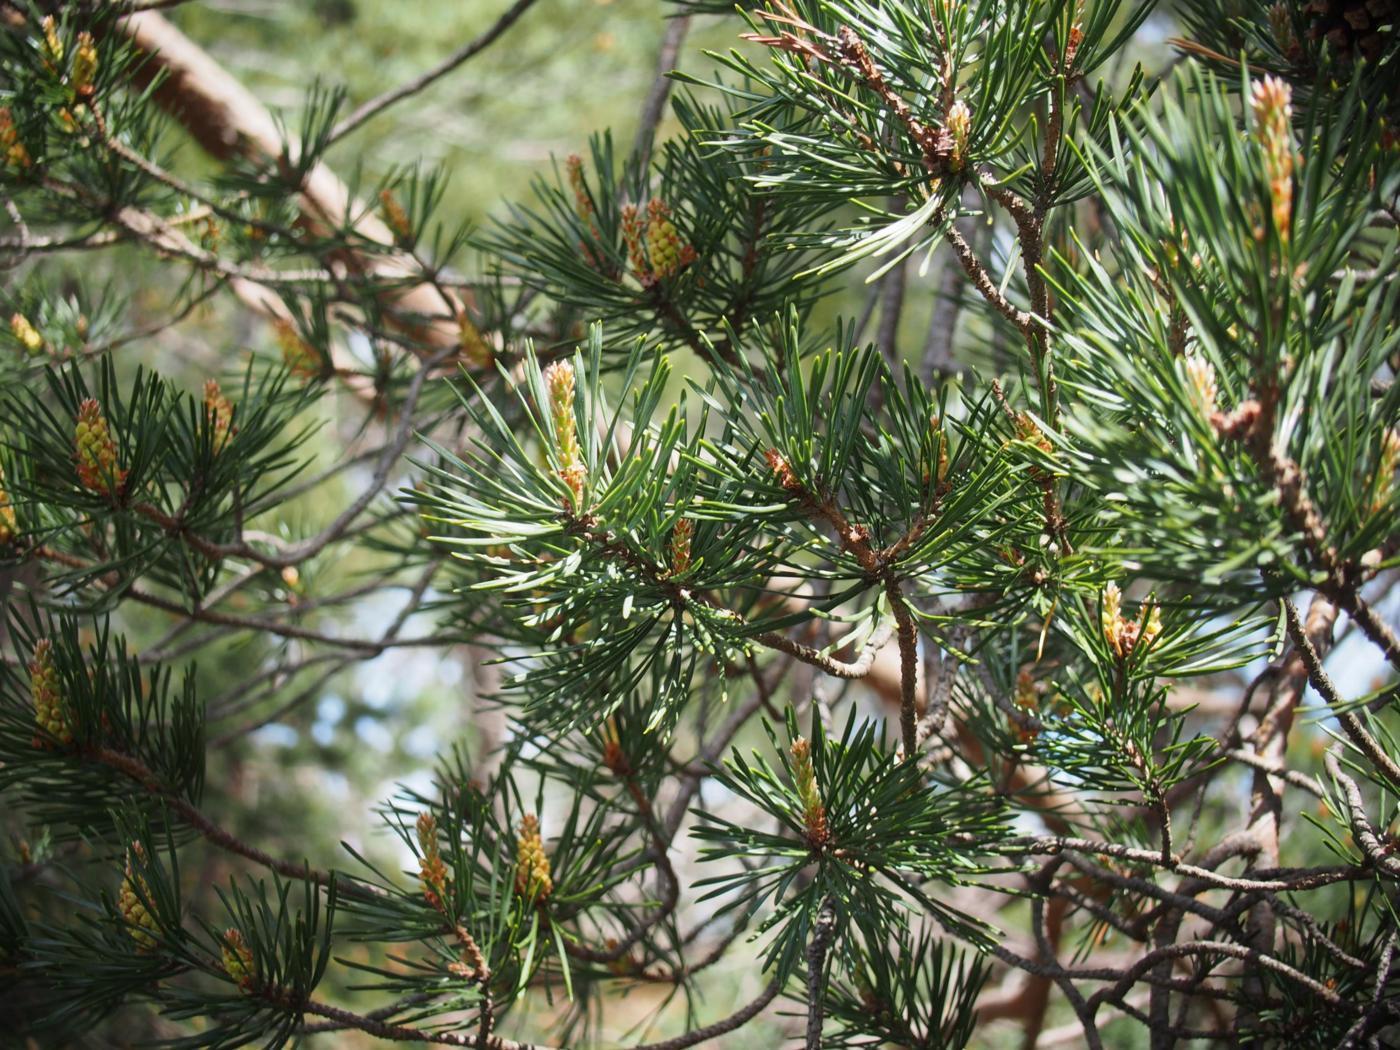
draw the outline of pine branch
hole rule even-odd
[[[687,15],[672,16],[667,22],[662,41],[657,54],[652,85],[643,104],[633,145],[633,154],[642,155],[648,152],[654,140],[656,129],[662,119],[673,81],[669,74],[676,68],[680,52],[690,27],[691,18]],[[736,330],[743,326],[735,324]]]
[[[405,83],[368,100],[334,126],[327,137],[326,144],[330,145],[349,135],[390,107],[419,93],[449,74],[496,42],[534,4],[535,0],[516,0],[488,29],[452,53],[435,66]]]
[[[821,1050],[823,1015],[823,1002],[825,991],[827,953],[835,930],[836,918],[836,901],[830,896],[824,899],[807,948],[807,1003],[806,1050]]]
[[[288,162],[278,127],[264,106],[235,78],[159,14],[148,12],[129,15],[117,23],[118,30],[147,57],[134,73],[142,87],[154,86],[153,96],[216,159],[228,161],[238,158],[282,170]],[[387,254],[371,260],[350,250],[344,257],[352,271],[370,274],[386,282],[399,284],[421,273],[418,264],[394,254],[395,236],[373,211],[352,200],[346,187],[325,165],[313,165],[298,189],[302,212],[312,226],[331,229],[353,220],[353,230],[369,243],[384,246]],[[408,285],[385,293],[391,316],[399,314],[406,318],[449,318],[424,324],[407,320],[408,330],[433,350],[457,346],[460,333],[454,320],[464,312],[464,304],[431,282]]]
[[[1306,667],[1309,681],[1332,709],[1342,727],[1361,752],[1391,784],[1393,788],[1400,789],[1400,768],[1383,750],[1357,717],[1347,707],[1323,667],[1319,655],[1302,623],[1297,610],[1286,598],[1283,604],[1288,631]]]
[[[97,763],[125,777],[159,800],[181,820],[212,844],[232,854],[240,856],[289,879],[298,880],[309,879],[323,888],[335,884],[341,894],[371,899],[378,895],[374,888],[312,868],[304,863],[300,865],[274,858],[261,850],[242,841],[207,817],[196,807],[181,797],[169,791],[154,773],[137,759],[105,747],[79,751],[83,760]]]

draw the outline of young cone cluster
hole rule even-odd
[[[284,319],[279,319],[273,323],[275,340],[281,352],[284,364],[294,376],[307,380],[320,378],[323,371],[323,362],[321,356],[301,334],[292,322]]]
[[[36,643],[28,669],[36,723],[41,729],[65,746],[73,742],[73,734],[57,668],[54,661],[52,642],[48,639],[41,639]]]
[[[967,157],[967,151],[971,130],[971,110],[965,102],[958,100],[949,109],[946,120],[946,126],[952,138],[952,152],[949,159],[949,167],[953,172],[961,171],[965,165]]]
[[[22,171],[29,168],[32,162],[29,152],[19,137],[18,131],[13,121],[12,111],[7,107],[0,107],[0,149],[5,165],[15,170]]]
[[[233,424],[233,405],[222,392],[217,380],[209,379],[204,384],[203,397],[206,414],[212,424],[213,438],[213,449],[216,453],[222,451],[232,436],[237,433],[237,429]]]
[[[1040,706],[1040,699],[1034,678],[1030,671],[1023,669],[1018,674],[1013,700],[1014,707],[1026,717],[1020,718],[1012,718],[1013,728],[1020,743],[1031,744],[1039,735],[1039,729],[1036,721]]]
[[[381,216],[394,235],[396,243],[402,247],[410,247],[413,241],[413,229],[408,214],[391,190],[384,188],[379,194]]]
[[[580,221],[586,224],[594,241],[601,241],[601,235],[594,219],[594,207],[584,182],[582,158],[576,154],[571,154],[566,161],[567,178],[574,197],[576,214]],[[586,263],[595,269],[599,268],[599,260],[587,242],[581,241],[577,245]]]
[[[460,960],[448,964],[447,971],[460,978],[467,981],[480,982],[484,985],[490,979],[490,969],[480,948],[473,936],[464,927],[457,925],[455,933],[460,949]]]
[[[537,815],[527,813],[522,819],[517,832],[517,860],[515,882],[516,891],[520,896],[537,900],[545,900],[552,893],[553,885],[550,863],[544,849]]]
[[[1382,437],[1376,473],[1375,492],[1369,509],[1372,515],[1380,514],[1389,504],[1395,489],[1395,474],[1400,468],[1400,428],[1392,427],[1386,429]],[[0,529],[4,523],[0,521]]]
[[[4,546],[13,542],[18,535],[18,526],[17,517],[9,495],[5,487],[3,468],[0,468],[0,546]]]
[[[1184,365],[1194,393],[1196,401],[1206,419],[1210,420],[1217,410],[1218,398],[1218,383],[1214,366],[1206,359],[1194,353],[1188,353],[1184,360]]]
[[[949,467],[948,444],[947,435],[939,416],[935,415],[930,418],[929,425],[930,442],[935,450],[936,463],[925,463],[922,469],[922,480],[926,486],[933,484],[942,485],[946,479]]]
[[[222,965],[226,974],[246,992],[252,990],[257,980],[254,958],[240,931],[234,927],[225,930],[220,948]]]
[[[436,821],[432,813],[422,812],[417,819],[416,828],[420,854],[420,881],[425,899],[434,910],[445,911],[449,884],[447,868],[441,857]]]
[[[670,565],[672,574],[679,575],[687,571],[691,564],[691,546],[694,530],[694,522],[687,518],[679,518],[674,526],[670,546]]]
[[[804,738],[798,737],[790,746],[794,784],[803,809],[804,828],[807,841],[815,849],[820,849],[830,840],[825,808],[818,791],[809,742]]]
[[[679,272],[698,257],[693,246],[683,241],[671,217],[671,208],[661,199],[653,199],[646,204],[644,219],[640,210],[634,205],[625,206],[622,213],[624,239],[628,247],[629,261],[633,274],[646,288]]]
[[[144,859],[144,851],[140,843],[132,843],[127,852],[124,875],[118,898],[118,908],[124,921],[127,932],[139,951],[148,952],[156,948],[159,926],[146,904],[151,898],[149,885],[143,877],[135,871],[134,860]]]
[[[11,315],[10,324],[11,332],[25,350],[31,355],[35,355],[41,352],[44,346],[44,339],[24,314],[17,312]]]
[[[1272,218],[1280,239],[1287,243],[1290,233],[1292,218],[1294,154],[1291,126],[1292,115],[1291,88],[1279,77],[1267,76],[1252,85],[1250,100],[1255,122],[1255,135],[1263,151],[1271,201]]]
[[[80,406],[74,433],[75,452],[78,478],[83,487],[108,497],[119,495],[127,477],[126,471],[118,466],[117,448],[112,438],[109,425],[98,401],[88,397]]]
[[[543,373],[548,396],[549,408],[554,427],[559,466],[559,476],[572,492],[575,506],[581,504],[587,471],[578,442],[574,408],[576,393],[576,379],[573,365],[565,360],[549,365]]]
[[[41,19],[40,26],[43,38],[43,51],[50,69],[55,69],[63,61],[65,50],[54,16],[46,15]]]
[[[458,336],[458,346],[464,359],[473,367],[481,369],[489,368],[494,360],[494,352],[476,325],[464,310],[457,314]]]
[[[69,84],[76,97],[83,98],[92,94],[95,77],[98,69],[98,56],[93,36],[89,31],[82,31],[78,36],[69,77]]]
[[[1116,583],[1110,581],[1104,589],[1102,611],[1102,627],[1105,638],[1113,652],[1121,659],[1129,657],[1140,643],[1146,648],[1161,634],[1162,626],[1159,607],[1154,603],[1150,604],[1146,622],[1126,619],[1122,614],[1121,590]]]

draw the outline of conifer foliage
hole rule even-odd
[[[520,0],[435,71],[359,106],[317,84],[295,115],[276,120],[241,93],[149,3],[0,1],[0,247],[7,264],[0,343],[0,784],[11,840],[0,877],[0,997],[6,1035],[61,1047],[99,1033],[185,1046],[285,1045],[314,1036],[511,1050],[541,1045],[899,1047],[1082,1045],[1380,1046],[1400,1037],[1400,761],[1394,585],[1400,570],[1400,30],[1393,2],[1095,0],[671,0],[669,44],[702,18],[728,27],[733,45],[658,83],[630,152],[602,129],[474,231],[443,215],[445,172],[397,166],[377,182],[342,182],[326,154],[550,5]],[[263,726],[296,720],[336,676],[400,648],[445,661],[472,646],[480,714],[505,713],[498,740],[443,741],[434,774],[382,801],[378,841],[321,857],[281,854],[233,830],[237,796],[205,763]],[[154,351],[194,319],[231,344],[178,363]],[[1149,23],[1178,25],[1169,73],[1144,68]],[[316,463],[319,420],[352,450]],[[110,257],[112,282],[90,280],[80,260]],[[641,1030],[625,992],[655,1006]],[[677,133],[656,135],[667,94]]]

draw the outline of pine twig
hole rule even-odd
[[[517,0],[486,30],[433,67],[403,84],[368,100],[335,125],[328,137],[328,144],[342,139],[391,106],[422,91],[495,43],[534,4],[535,0]]]
[[[823,1022],[823,1002],[825,986],[825,969],[828,950],[835,931],[836,917],[836,902],[834,897],[828,896],[823,901],[807,949],[807,1003],[806,1050],[821,1050],[821,1037]]]

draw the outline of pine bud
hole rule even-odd
[[[1121,614],[1121,590],[1115,582],[1109,582],[1104,589],[1102,601],[1101,622],[1103,633],[1110,647],[1121,655],[1121,628],[1124,621]]]
[[[449,879],[446,866],[441,857],[435,817],[430,812],[423,812],[418,817],[416,827],[420,853],[420,881],[425,899],[436,910],[445,912],[448,896]]]
[[[282,355],[283,362],[292,374],[299,378],[308,380],[321,378],[323,374],[323,361],[321,355],[301,334],[294,323],[285,319],[278,319],[273,322],[274,336]]]
[[[1377,465],[1375,495],[1371,503],[1370,510],[1373,515],[1379,514],[1389,505],[1395,490],[1395,473],[1400,467],[1400,430],[1392,426],[1384,432],[1381,441]]]
[[[929,428],[930,441],[935,451],[937,465],[925,463],[922,469],[922,480],[926,486],[933,482],[941,486],[946,479],[949,467],[948,444],[947,437],[940,416],[934,415],[930,417]]]
[[[622,214],[622,228],[632,273],[645,288],[663,279],[673,275],[693,262],[697,257],[693,246],[683,242],[672,220],[670,207],[661,199],[653,199],[646,205],[646,217],[644,221],[637,207],[630,204],[623,207]]]
[[[566,161],[567,178],[574,196],[575,212],[581,222],[586,223],[595,242],[603,240],[594,219],[595,210],[584,180],[582,158],[574,154],[568,157]],[[587,242],[580,241],[578,245],[581,254],[588,265],[596,269],[602,268],[599,260]],[[635,208],[632,208],[632,218],[635,226]]]
[[[781,487],[792,493],[801,491],[801,484],[786,457],[778,450],[769,448],[764,454],[766,461]]]
[[[5,546],[13,542],[19,533],[17,517],[8,492],[5,488],[3,468],[0,468],[0,546]]]
[[[1026,712],[1034,714],[1039,710],[1039,698],[1034,679],[1030,671],[1024,669],[1019,672],[1013,699],[1015,706]]]
[[[1072,26],[1066,44],[1064,63],[1064,68],[1066,72],[1072,69],[1084,39],[1084,33],[1081,22],[1076,21]]]
[[[1015,424],[1018,438],[1033,445],[1041,451],[1047,454],[1053,452],[1053,447],[1034,418],[1028,413],[1022,412],[1017,414]]]
[[[232,436],[237,433],[237,429],[233,424],[233,405],[223,393],[217,381],[212,378],[205,382],[203,391],[205,412],[212,429],[212,448],[215,453],[222,451]]]
[[[204,217],[199,226],[199,242],[202,249],[212,255],[216,255],[221,245],[223,236],[223,229],[216,219],[212,215]]]
[[[4,156],[4,162],[10,167],[17,170],[24,170],[31,166],[32,160],[25,146],[19,139],[18,131],[14,124],[11,110],[7,107],[0,106],[0,151]]]
[[[412,224],[406,212],[391,190],[386,187],[379,194],[381,217],[394,234],[396,243],[403,248],[410,248],[414,241]]]
[[[643,225],[636,206],[629,203],[622,208],[621,214],[622,232],[628,252],[629,264],[634,275],[645,284],[650,283],[650,269],[643,241]]]
[[[1162,625],[1159,607],[1149,599],[1147,621],[1129,620],[1122,615],[1121,591],[1116,583],[1110,581],[1104,589],[1101,619],[1103,632],[1111,650],[1121,659],[1125,659],[1133,653],[1139,643],[1149,647],[1161,633]]]
[[[98,55],[92,34],[87,31],[79,32],[70,75],[70,85],[75,95],[79,98],[92,94],[94,82],[98,67]]]
[[[967,150],[971,129],[971,109],[961,100],[957,100],[950,108],[947,114],[946,125],[952,139],[953,148],[949,160],[949,168],[955,172],[962,170],[967,160]]]
[[[517,893],[525,897],[544,901],[551,893],[553,885],[550,863],[544,850],[537,817],[533,814],[525,814],[517,831],[517,862],[515,884]]]
[[[608,970],[616,977],[625,978],[636,975],[640,966],[631,951],[626,951],[606,963]],[[609,954],[617,951],[620,942],[615,937],[607,937],[604,942],[604,947]]]
[[[676,575],[685,573],[691,565],[691,546],[695,524],[689,518],[679,518],[674,526],[670,546],[671,574]]]
[[[125,923],[128,934],[141,952],[148,952],[155,948],[160,927],[145,902],[151,901],[150,888],[145,879],[135,871],[134,859],[144,862],[144,850],[140,843],[133,842],[127,852],[125,871],[118,898],[118,908]]]
[[[621,743],[619,732],[615,718],[610,717],[606,721],[601,732],[602,744],[602,759],[603,766],[619,777],[626,778],[633,772]]]
[[[1150,646],[1162,632],[1163,626],[1160,613],[1160,608],[1153,602],[1149,607],[1148,618],[1142,629],[1141,640],[1145,646]]]
[[[1251,90],[1250,103],[1255,123],[1255,135],[1264,153],[1265,170],[1269,183],[1273,222],[1281,240],[1288,242],[1292,217],[1294,153],[1291,126],[1291,89],[1281,78],[1270,75],[1254,83]]]
[[[1013,697],[1013,706],[1029,717],[1022,719],[1012,719],[1014,729],[1021,744],[1031,744],[1039,735],[1038,717],[1040,708],[1040,700],[1035,681],[1029,670],[1021,670],[1018,675]]]
[[[646,234],[647,249],[651,265],[651,279],[655,281],[671,276],[695,260],[696,254],[692,246],[682,241],[676,228],[670,217],[670,209],[662,200],[654,199],[648,203],[648,218]]]
[[[495,359],[493,351],[467,313],[463,311],[457,315],[458,332],[458,346],[463,357],[472,366],[478,368],[489,368]]]
[[[41,25],[44,41],[43,49],[51,70],[63,61],[65,51],[63,43],[58,33],[55,18],[51,15],[47,15],[41,20]]]
[[[575,212],[580,219],[586,221],[591,219],[594,209],[584,182],[582,158],[576,154],[571,154],[566,161],[566,169],[568,181],[573,193],[575,202]]]
[[[118,494],[125,482],[126,471],[118,467],[118,452],[110,432],[110,428],[97,400],[88,398],[80,405],[74,437],[78,479],[85,488],[110,497]]]
[[[73,741],[73,732],[59,675],[54,659],[52,642],[48,639],[41,639],[36,643],[28,669],[30,676],[30,687],[36,723],[42,730],[65,746],[71,745]]]
[[[1268,18],[1274,41],[1280,52],[1291,61],[1297,61],[1302,55],[1294,24],[1292,13],[1288,4],[1276,1],[1268,10]]]
[[[1195,393],[1198,404],[1207,420],[1217,411],[1218,387],[1215,369],[1209,361],[1194,353],[1189,353],[1184,360],[1185,368]]]
[[[886,1009],[886,1005],[881,999],[873,985],[865,967],[862,965],[855,971],[854,982],[862,1007],[870,1014],[879,1015]]]
[[[38,355],[44,349],[44,341],[42,336],[22,313],[17,312],[12,315],[10,322],[11,332],[25,350],[31,355]]]
[[[221,959],[224,972],[246,992],[250,991],[256,986],[257,980],[254,958],[240,931],[235,928],[227,928],[224,933],[221,948]]]
[[[820,849],[829,841],[829,833],[825,809],[819,794],[808,740],[798,737],[790,746],[794,783],[799,800],[803,807],[803,816],[807,841],[814,848]]]
[[[559,465],[559,475],[573,494],[575,506],[582,501],[584,483],[587,473],[578,441],[574,411],[576,392],[576,379],[573,365],[566,361],[558,361],[546,368],[543,374],[548,396],[550,413],[554,427]]]

